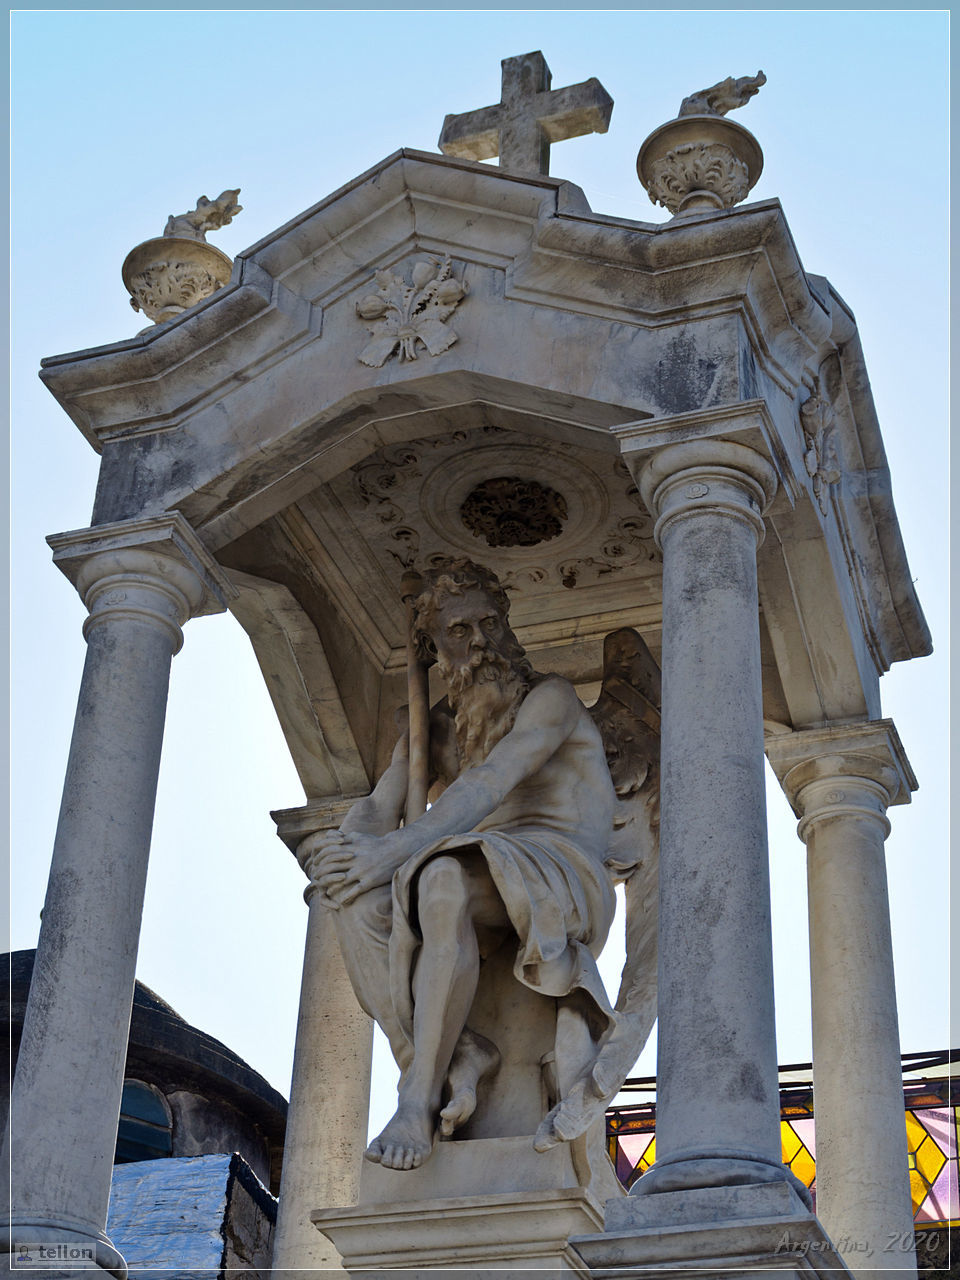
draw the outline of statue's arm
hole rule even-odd
[[[408,736],[403,733],[395,746],[390,763],[371,793],[359,800],[352,806],[339,829],[344,834],[385,835],[399,826],[406,797],[408,776]]]
[[[582,706],[572,686],[560,679],[548,678],[534,688],[520,706],[513,729],[492,749],[485,762],[464,772],[441,795],[426,814],[399,833],[408,856],[438,839],[471,830],[498,808],[512,790],[523,780],[539,771],[573,732],[579,722]]]
[[[565,681],[549,678],[533,689],[519,708],[514,728],[496,745],[482,764],[469,769],[452,782],[426,813],[409,825],[376,839],[359,834],[342,837],[343,844],[328,855],[318,881],[335,905],[347,905],[365,891],[389,882],[393,875],[411,856],[444,837],[470,831],[497,809],[518,783],[540,770],[574,731],[583,711],[574,689]]]

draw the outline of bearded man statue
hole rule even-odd
[[[396,1113],[365,1153],[368,1159],[396,1170],[417,1168],[430,1154],[437,1137],[450,1137],[474,1112],[479,1081],[499,1066],[500,1047],[470,1025],[483,967],[494,954],[509,947],[515,980],[557,1003],[556,1079],[583,1082],[602,1044],[611,1039],[617,1019],[595,965],[615,912],[613,880],[605,865],[616,800],[601,735],[568,680],[534,672],[508,622],[508,601],[494,573],[467,560],[452,560],[433,568],[414,606],[414,636],[425,661],[435,660],[449,692],[431,711],[431,808],[415,820],[400,826],[407,785],[406,735],[373,793],[354,806],[338,831],[309,836],[300,858],[335,914],[345,963],[360,1003],[385,1031],[401,1072]],[[564,1132],[560,1097],[540,1124],[535,1144],[540,1150],[584,1132]]]

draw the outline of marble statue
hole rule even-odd
[[[449,692],[429,717],[430,808],[401,826],[409,778],[406,733],[372,794],[356,803],[338,830],[309,836],[300,857],[336,917],[345,963],[360,1002],[386,1033],[401,1072],[397,1112],[364,1154],[391,1169],[415,1169],[430,1155],[436,1137],[449,1137],[474,1114],[479,1083],[500,1064],[500,1048],[469,1025],[483,965],[502,947],[512,947],[514,979],[557,1002],[556,1077],[570,1084],[539,1123],[534,1145],[540,1150],[577,1138],[596,1122],[632,1065],[651,1026],[655,933],[647,929],[628,959],[618,1008],[612,1007],[595,964],[613,919],[615,878],[655,874],[659,673],[636,632],[619,632],[609,637],[604,691],[592,717],[568,680],[535,672],[509,625],[507,598],[494,573],[467,560],[443,561],[428,573],[412,606],[412,637],[424,663],[435,662]],[[634,906],[650,898],[634,894]]]
[[[760,70],[755,77],[747,76],[735,79],[730,77],[708,88],[693,94],[684,99],[679,110],[678,117],[701,114],[722,116],[745,105],[759,90],[766,82],[766,75]]]

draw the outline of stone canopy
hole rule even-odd
[[[901,543],[886,462],[854,317],[828,280],[805,273],[778,200],[768,200],[652,225],[593,213],[579,187],[549,176],[518,176],[467,160],[402,149],[237,256],[229,285],[185,313],[128,341],[46,359],[40,376],[102,458],[93,525],[180,512],[237,588],[231,608],[251,638],[308,799],[363,794],[384,766],[396,735],[394,712],[406,700],[403,610],[397,586],[404,567],[439,552],[493,560],[511,595],[515,630],[537,667],[566,675],[583,688],[600,679],[602,636],[618,626],[635,626],[659,654],[662,572],[651,517],[624,461],[673,443],[714,436],[748,445],[772,461],[780,481],[758,557],[765,723],[771,733],[881,715],[877,679],[892,663],[927,654],[931,646]],[[464,503],[492,480],[533,482],[563,501],[524,542],[493,546],[463,520]],[[392,288],[416,290],[440,269],[453,284],[431,311],[431,343],[415,314],[395,322],[374,304]],[[376,325],[396,343],[378,366],[360,360]]]

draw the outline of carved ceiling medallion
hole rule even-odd
[[[502,476],[485,480],[469,493],[460,508],[461,519],[469,531],[492,547],[530,547],[553,539],[561,533],[568,514],[566,501],[558,492],[533,480]]]

